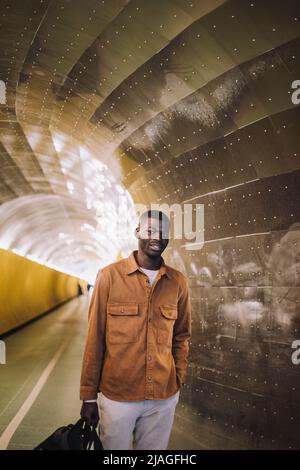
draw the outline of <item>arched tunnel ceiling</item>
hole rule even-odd
[[[205,204],[205,239],[210,242],[237,236],[284,230],[299,220],[299,201],[295,201],[299,180],[299,140],[296,128],[300,109],[291,102],[291,83],[300,77],[300,3],[296,0],[279,1],[217,0],[202,1],[180,0],[44,1],[30,0],[24,1],[1,1],[0,9],[1,45],[0,79],[6,83],[6,104],[0,105],[0,221],[0,246],[92,281],[98,268],[131,251],[135,243],[133,233],[123,240],[113,238],[112,228],[116,220],[127,221],[128,212],[119,210],[120,195],[132,208],[135,204],[199,202]],[[175,262],[184,265],[182,253],[179,248]],[[106,224],[99,226],[99,215],[106,213]],[[276,207],[273,217],[268,216],[269,206]]]

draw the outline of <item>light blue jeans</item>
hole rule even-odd
[[[107,398],[101,391],[99,395],[99,434],[104,450],[166,450],[168,445],[170,435],[173,424],[176,406],[179,400],[180,390],[178,390],[175,395],[163,400],[147,400],[136,402],[125,402],[115,401]]]

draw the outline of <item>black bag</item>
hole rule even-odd
[[[100,450],[104,450],[95,428],[87,425],[83,419],[79,419],[76,424],[71,424],[59,428],[46,439],[32,450],[93,450]]]

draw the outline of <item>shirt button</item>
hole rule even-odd
[[[151,360],[151,356],[148,356],[148,360],[150,361]]]
[[[148,380],[148,381],[152,381],[152,379],[149,375]]]

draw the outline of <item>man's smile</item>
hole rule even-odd
[[[156,251],[160,251],[162,248],[161,244],[157,243],[150,243],[149,246],[152,250]]]

